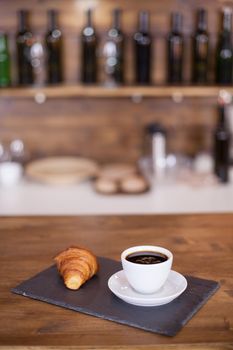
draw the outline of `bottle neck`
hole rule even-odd
[[[7,51],[7,35],[5,33],[1,33],[0,31],[0,52]]]
[[[48,13],[48,30],[51,31],[52,31],[58,28],[57,13],[57,11],[53,10],[49,10]]]
[[[115,9],[113,12],[113,23],[112,27],[117,30],[120,30],[121,24],[120,22],[121,18],[121,10],[119,9]]]
[[[218,126],[219,128],[223,128],[226,127],[226,118],[225,107],[224,105],[220,105],[219,108]]]
[[[181,34],[182,30],[182,15],[179,13],[173,13],[171,18],[171,22],[172,32],[174,33]]]
[[[231,9],[226,8],[225,10],[224,8],[223,14],[222,25],[222,29],[223,31],[228,33],[230,34],[232,30],[232,13]]]
[[[88,27],[92,27],[93,26],[92,23],[92,11],[93,10],[89,9],[87,11],[87,21],[86,26]]]
[[[201,8],[198,12],[197,17],[197,30],[200,31],[207,31],[207,14],[206,10],[202,9]]]
[[[148,33],[149,31],[149,13],[146,11],[141,11],[139,14],[139,31],[143,33]]]
[[[28,21],[28,11],[24,10],[20,10],[18,14],[19,18],[19,32],[24,32],[28,30],[29,30]]]

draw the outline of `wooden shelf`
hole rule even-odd
[[[63,85],[60,86],[38,87],[16,88],[6,88],[0,89],[0,98],[33,98],[39,103],[48,98],[72,98],[76,97],[87,98],[89,97],[94,98],[124,98],[140,99],[146,97],[162,97],[166,98],[170,97],[175,100],[183,97],[194,98],[210,97],[217,98],[221,90],[224,90],[233,95],[233,86],[179,86],[126,86],[109,88],[102,86]]]

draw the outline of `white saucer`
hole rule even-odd
[[[172,270],[169,275],[167,280],[161,289],[154,293],[150,294],[142,294],[135,291],[129,284],[126,278],[125,274],[123,270],[121,270],[111,276],[108,281],[108,286],[111,291],[118,297],[128,303],[139,306],[157,306],[166,304],[170,302],[182,294],[187,287],[187,281],[184,276],[177,272]]]

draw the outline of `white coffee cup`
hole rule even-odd
[[[159,290],[163,286],[166,281],[171,270],[173,259],[173,254],[168,250],[162,247],[149,245],[143,246],[137,246],[131,247],[123,251],[121,255],[121,260],[124,272],[129,283],[136,291],[140,293],[147,294],[153,293]],[[154,264],[141,264],[129,261],[125,258],[131,254],[137,252],[154,252],[163,254],[167,257],[166,261]]]

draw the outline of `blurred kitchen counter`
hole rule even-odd
[[[123,214],[190,213],[214,213],[233,212],[233,181],[229,184],[225,185],[194,187],[184,184],[171,184],[155,186],[147,193],[139,195],[102,195],[95,193],[89,182],[70,186],[52,186],[23,181],[14,187],[0,187],[0,215],[87,215],[116,214]]]

